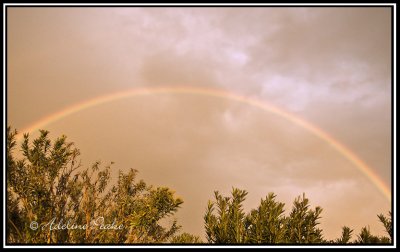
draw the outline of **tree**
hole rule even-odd
[[[184,202],[168,188],[148,185],[142,180],[137,180],[138,170],[131,169],[125,172],[119,171],[117,180],[111,181],[110,172],[112,163],[102,168],[99,161],[88,167],[84,168],[79,159],[80,151],[64,135],[51,142],[48,131],[41,130],[39,137],[31,141],[29,135],[25,133],[19,154],[15,154],[17,131],[7,127],[6,168],[7,195],[6,236],[8,243],[26,243],[30,244],[45,243],[175,243],[183,244],[202,243],[200,237],[186,233],[178,234],[181,228],[174,215]],[[378,218],[383,225],[389,237],[372,235],[368,227],[363,227],[355,240],[351,241],[353,230],[346,226],[342,226],[342,234],[340,238],[328,241],[323,238],[322,231],[319,227],[322,210],[319,206],[312,209],[304,193],[295,199],[290,213],[286,216],[283,203],[276,200],[276,196],[273,192],[261,199],[259,206],[245,213],[243,205],[248,192],[244,190],[233,188],[229,197],[222,196],[218,191],[214,191],[214,201],[209,201],[204,218],[206,238],[209,243],[228,244],[275,244],[279,243],[294,244],[313,244],[326,243],[347,244],[351,243],[362,244],[390,244],[393,240],[392,212],[387,217],[379,213]]]
[[[368,244],[375,244],[380,243],[380,241],[379,237],[375,236],[370,233],[370,229],[366,227],[363,227],[361,230],[360,235],[359,233],[357,243]]]
[[[353,230],[346,226],[343,226],[342,229],[342,234],[340,238],[336,239],[335,243],[342,244],[346,244],[350,242],[352,235]]]
[[[13,151],[16,145],[15,138],[17,132],[8,127],[7,132],[7,192],[8,200],[7,205],[11,207],[7,221],[11,229],[8,229],[8,241],[13,242],[38,243],[45,243],[56,242],[67,239],[66,230],[62,230],[58,232],[52,232],[51,228],[43,232],[38,232],[29,227],[31,222],[42,222],[49,223],[53,218],[60,219],[68,216],[71,210],[71,206],[68,194],[72,194],[76,192],[75,183],[77,181],[72,179],[72,173],[80,167],[80,164],[76,162],[76,158],[79,154],[79,150],[74,147],[72,143],[67,143],[65,135],[57,139],[52,146],[48,136],[48,131],[40,131],[41,135],[33,141],[32,147],[29,143],[29,135],[25,134],[21,149],[24,158],[19,160],[13,158]]]
[[[11,243],[131,243],[168,242],[180,228],[175,219],[169,227],[161,226],[161,221],[172,217],[183,202],[169,188],[148,186],[143,180],[136,181],[137,171],[132,169],[126,173],[120,172],[116,184],[110,185],[110,165],[101,170],[99,161],[95,163],[89,168],[84,169],[78,159],[80,152],[75,148],[73,143],[67,142],[66,136],[61,136],[52,143],[48,136],[49,132],[41,130],[38,138],[30,142],[29,135],[25,134],[21,148],[23,157],[19,159],[15,158],[14,153],[16,145],[15,137],[17,132],[8,127],[7,136],[7,241]],[[76,228],[62,228],[68,225]]]
[[[284,203],[278,202],[276,200],[276,195],[273,193],[269,193],[265,199],[261,199],[260,205],[257,209],[253,209],[246,217],[245,225],[247,232],[247,243],[267,243],[269,244],[282,243],[284,242],[285,231],[284,227],[285,223],[284,212]]]
[[[289,243],[301,244],[302,243],[321,243],[323,240],[322,234],[322,230],[317,227],[320,223],[318,221],[321,217],[322,208],[318,206],[314,209],[316,210],[309,209],[309,200],[305,197],[304,193],[302,197],[299,196],[295,199],[292,210],[286,222],[286,242]]]
[[[232,197],[222,197],[217,190],[213,193],[217,202],[208,202],[206,213],[204,217],[207,240],[212,243],[232,244],[240,243],[244,243],[246,239],[245,236],[245,229],[244,220],[245,216],[242,204],[248,192],[233,187],[232,193]],[[217,208],[217,215],[214,214],[215,204]]]
[[[266,198],[261,200],[259,207],[250,211],[247,215],[244,212],[242,204],[248,192],[239,189],[233,188],[231,197],[223,197],[216,190],[215,195],[215,202],[209,201],[204,220],[207,240],[211,243],[260,243],[264,244],[287,243],[323,243],[322,230],[318,228],[320,216],[323,208],[317,207],[313,210],[309,208],[309,201],[304,195],[295,199],[292,211],[288,217],[284,217],[284,204],[276,201],[276,194],[270,193]]]
[[[392,217],[390,210],[387,218],[383,214],[379,214],[378,217],[379,221],[384,225],[386,231],[389,236],[390,237],[383,236],[379,237],[371,234],[369,227],[363,227],[360,232],[356,241],[356,243],[363,244],[388,244],[392,243],[393,235],[393,229],[391,215]]]
[[[391,211],[389,211],[388,216],[389,217],[385,217],[383,214],[379,214],[378,217],[380,221],[384,226],[386,231],[389,236],[389,239],[391,243],[393,239],[393,233],[392,216]]]

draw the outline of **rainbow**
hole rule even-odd
[[[47,125],[73,114],[83,110],[103,104],[132,97],[161,94],[185,94],[198,95],[228,99],[246,104],[274,114],[283,118],[307,130],[325,142],[342,155],[363,173],[376,187],[385,197],[390,203],[391,199],[391,192],[389,188],[375,172],[352,151],[321,129],[302,119],[288,112],[278,108],[266,102],[218,89],[208,88],[177,86],[141,88],[135,88],[101,96],[75,104],[62,110],[43,118],[32,125],[22,130],[26,134],[42,128]],[[22,139],[21,133],[17,137],[18,141]]]

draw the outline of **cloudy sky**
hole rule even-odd
[[[158,8],[25,8],[18,7],[7,10],[7,96],[8,123],[21,131],[47,116],[86,100],[134,88],[149,88],[180,85],[186,87],[218,89],[267,102],[322,129],[351,150],[372,169],[390,187],[391,171],[391,12],[388,8]],[[324,209],[321,223],[327,238],[339,237],[343,224],[358,230],[368,224],[374,233],[384,234],[376,215],[390,210],[390,203],[370,180],[330,145],[305,129],[277,115],[234,100],[191,94],[178,94],[171,92],[130,98],[100,105],[73,114],[45,126],[54,138],[64,133],[81,149],[83,164],[88,165],[99,159],[105,164],[115,161],[113,174],[132,167],[139,170],[140,177],[151,184],[170,187],[186,201],[177,216],[185,231],[204,236],[202,215],[215,189],[228,194],[233,186],[249,191],[245,209],[255,208],[267,192],[276,192],[279,200],[285,202],[288,213],[295,197],[305,192],[314,207],[320,204]]]

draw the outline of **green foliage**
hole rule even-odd
[[[278,202],[276,200],[276,195],[273,193],[269,193],[265,200],[261,198],[261,203],[257,209],[253,209],[246,217],[245,224],[247,232],[247,236],[246,241],[249,243],[268,243],[270,244],[281,243],[285,241],[285,231],[284,227],[285,223],[285,219],[283,215],[284,211],[284,203]]]
[[[14,157],[13,152],[16,146],[15,136],[17,132],[8,127],[7,134],[7,241],[11,243],[155,243],[168,242],[180,228],[175,219],[170,226],[161,225],[162,221],[173,216],[183,202],[182,199],[176,197],[169,188],[148,186],[145,182],[136,180],[137,171],[132,169],[126,173],[120,172],[118,179],[114,184],[110,184],[110,165],[101,170],[100,162],[96,162],[89,168],[84,169],[78,159],[80,154],[78,149],[63,136],[57,139],[52,143],[48,136],[48,131],[40,131],[41,135],[30,143],[29,134],[25,134],[21,149],[23,158],[18,160]],[[51,230],[50,226],[65,225],[72,220],[77,225],[88,227],[82,228]],[[33,230],[29,224],[35,220],[39,225],[39,229]],[[117,229],[122,224],[122,229]]]
[[[7,127],[7,160],[6,164],[7,200],[6,238],[8,243],[111,243],[115,244],[128,243],[166,243],[185,244],[202,243],[200,237],[187,233],[177,234],[181,228],[174,216],[183,202],[173,191],[165,187],[154,187],[137,178],[138,170],[131,169],[126,172],[119,171],[118,178],[112,182],[110,172],[112,163],[102,169],[100,162],[95,162],[92,166],[84,168],[79,160],[80,152],[64,135],[51,142],[49,132],[41,129],[39,137],[31,141],[29,135],[25,134],[21,145],[19,158],[14,154],[17,144],[15,139],[17,131]],[[223,197],[218,191],[214,192],[215,201],[209,201],[204,218],[206,239],[209,243],[224,244],[314,244],[322,243],[331,244],[391,244],[393,239],[392,212],[385,216],[379,213],[378,218],[383,225],[388,235],[379,237],[371,234],[369,227],[363,227],[355,240],[351,241],[353,230],[346,226],[342,226],[342,234],[340,238],[328,241],[323,238],[322,231],[319,227],[322,210],[319,206],[312,209],[304,194],[295,199],[290,213],[286,216],[283,203],[277,201],[275,193],[270,193],[260,201],[259,206],[245,214],[243,205],[248,191],[233,188],[230,197]],[[29,226],[34,222],[38,222],[38,230]],[[76,228],[59,228],[68,225]]]
[[[309,209],[309,201],[304,195],[295,199],[292,210],[289,216],[286,221],[286,233],[285,238],[287,243],[320,243],[323,241],[322,234],[322,230],[316,227],[320,224],[318,221],[321,217],[320,216],[322,209],[321,207],[316,207],[315,210]]]
[[[389,236],[389,241],[391,242],[393,239],[393,233],[392,216],[391,211],[389,211],[388,216],[389,217],[385,217],[383,214],[379,214],[378,217],[380,221],[384,226],[386,231]]]
[[[180,234],[175,236],[171,239],[171,243],[178,244],[196,244],[203,243],[200,237],[190,234],[185,232],[185,233]]]
[[[214,193],[215,201],[209,201],[204,218],[206,236],[208,243],[225,244],[239,243],[260,244],[344,244],[352,243],[351,240],[353,230],[345,226],[342,229],[342,233],[341,237],[335,240],[328,241],[323,238],[322,231],[319,227],[321,216],[322,208],[318,206],[313,209],[310,207],[309,200],[304,194],[298,197],[294,200],[292,209],[288,216],[284,216],[284,203],[276,201],[276,195],[272,193],[268,194],[265,199],[261,199],[260,205],[245,215],[242,204],[248,192],[239,189],[233,188],[232,192],[230,197],[224,197],[217,192]],[[354,243],[365,244],[388,244],[391,240],[387,237],[377,237],[370,234],[369,229],[363,228],[358,238]],[[378,217],[384,225],[389,234],[391,234],[391,219],[379,215]]]
[[[214,243],[232,244],[245,242],[245,227],[244,222],[245,216],[242,204],[248,192],[234,188],[232,192],[232,197],[223,197],[216,191],[214,192],[216,201],[215,203],[209,201],[206,213],[204,217],[206,233],[208,241]],[[216,204],[217,210],[217,215],[214,214],[214,208]]]
[[[363,227],[361,230],[360,235],[359,233],[357,243],[368,244],[376,244],[380,242],[380,241],[379,237],[375,236],[370,233],[369,227]]]
[[[352,236],[353,230],[346,226],[343,226],[342,229],[342,234],[340,238],[336,239],[336,243],[341,244],[346,244],[350,242]]]
[[[204,217],[207,240],[212,243],[255,243],[264,244],[287,243],[318,243],[322,242],[322,230],[317,228],[322,208],[318,207],[313,210],[309,209],[308,199],[303,194],[302,198],[298,197],[294,202],[294,205],[289,217],[284,217],[284,204],[276,201],[276,194],[270,193],[265,199],[262,199],[258,208],[251,210],[249,214],[245,215],[242,204],[248,192],[239,189],[233,188],[231,197],[224,197],[215,191],[215,198],[216,202],[209,201],[205,216]],[[217,214],[214,214],[215,204],[217,207]]]

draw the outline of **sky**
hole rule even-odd
[[[50,8],[8,7],[7,12],[7,122],[21,132],[48,116],[87,100],[136,88],[154,88],[175,86],[221,90],[270,104],[318,127],[356,154],[390,187],[391,183],[391,54],[391,9],[386,7],[332,7],[310,8],[303,7],[205,8],[141,8],[137,7],[101,8]],[[150,184],[171,187],[185,201],[176,216],[184,231],[204,237],[203,215],[215,189],[228,195],[233,186],[247,190],[246,210],[257,207],[261,199],[271,192],[275,192],[289,214],[294,199],[304,192],[311,202],[312,207],[321,206],[323,210],[321,224],[327,239],[340,237],[342,226],[348,225],[358,233],[361,227],[368,225],[373,233],[384,235],[383,228],[375,215],[390,211],[391,204],[368,178],[352,163],[325,141],[306,129],[276,114],[228,98],[170,92],[131,97],[91,107],[64,117],[45,126],[53,139],[64,133],[81,151],[82,163],[87,166],[100,159],[104,165],[114,162],[112,174],[116,179],[118,170],[138,169],[140,177]]]

